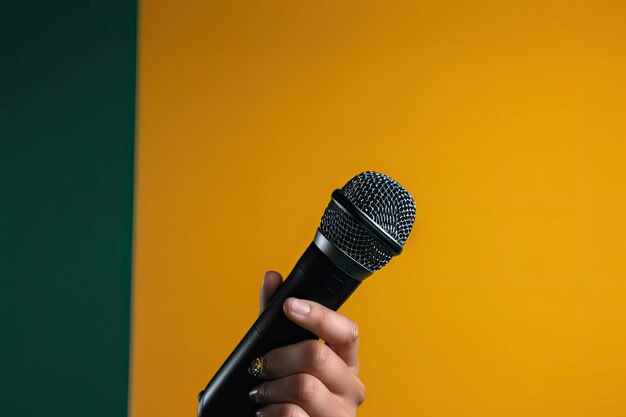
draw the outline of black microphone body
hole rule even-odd
[[[276,348],[309,339],[317,339],[317,336],[291,322],[283,312],[283,303],[289,297],[301,298],[317,302],[333,310],[337,310],[358,286],[362,282],[345,272],[331,261],[315,244],[311,243],[289,275],[273,296],[259,317],[209,383],[201,395],[198,410],[198,417],[252,417],[259,406],[249,399],[248,392],[263,381],[248,372],[248,368],[253,360]]]
[[[203,391],[199,394],[198,417],[253,417],[259,407],[249,399],[248,392],[263,381],[247,372],[252,361],[277,348],[310,339],[317,339],[317,336],[291,322],[283,312],[283,303],[289,296],[318,302],[331,310],[337,310],[355,290],[364,279],[388,263],[392,258],[400,253],[412,227],[415,216],[415,204],[409,192],[392,179],[375,171],[367,171],[354,177],[340,190],[335,190],[323,216],[314,239],[289,275],[274,294],[261,314]]]

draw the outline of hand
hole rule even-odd
[[[359,363],[357,355],[358,349],[358,328],[355,322],[346,317],[315,302],[292,298],[288,298],[282,307],[287,317],[296,324],[310,331],[325,341],[309,340],[272,350],[264,356],[265,366],[260,378],[268,380],[251,391],[250,396],[252,400],[264,406],[257,412],[256,417],[355,417],[358,406],[364,401],[365,387],[358,377]],[[270,271],[265,274],[261,291],[261,311],[282,281],[280,274]]]

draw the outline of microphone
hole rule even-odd
[[[414,201],[410,193],[394,180],[378,172],[366,171],[352,178],[344,187],[333,192],[331,200],[324,213],[314,239],[296,264],[293,270],[270,299],[266,307],[235,349],[199,395],[198,417],[253,417],[258,406],[249,399],[248,392],[261,382],[249,373],[248,368],[253,360],[276,348],[310,339],[317,339],[316,335],[296,325],[287,318],[282,309],[284,301],[290,296],[317,302],[336,311],[362,282],[367,277],[387,264],[393,256],[400,254],[413,225],[416,211]]]

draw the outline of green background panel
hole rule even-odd
[[[137,7],[136,1],[112,0],[107,1],[13,2],[0,7],[0,416],[121,416],[127,413],[128,381],[135,110],[136,29]]]

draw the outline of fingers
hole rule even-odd
[[[310,417],[301,407],[295,404],[287,403],[282,404],[272,404],[264,407],[258,410],[255,417]]]
[[[271,297],[282,283],[282,276],[277,272],[273,271],[269,271],[265,273],[262,283],[261,291],[260,296],[260,311],[263,311],[268,302]]]
[[[264,379],[276,379],[300,373],[307,373],[319,379],[332,392],[353,399],[358,402],[362,402],[365,395],[365,389],[362,383],[346,364],[330,347],[315,340],[309,340],[272,350],[264,356],[264,362],[263,373],[259,376]]]
[[[283,310],[289,319],[300,326],[310,331],[325,341],[332,350],[357,374],[359,364],[357,355],[358,349],[358,327],[355,322],[344,316],[315,302],[293,298],[288,298],[283,305]]]
[[[311,375],[302,373],[285,377],[264,383],[250,391],[250,398],[255,402],[259,404],[291,403],[300,406],[311,417],[323,417],[341,415],[338,411],[345,408],[320,380]]]

